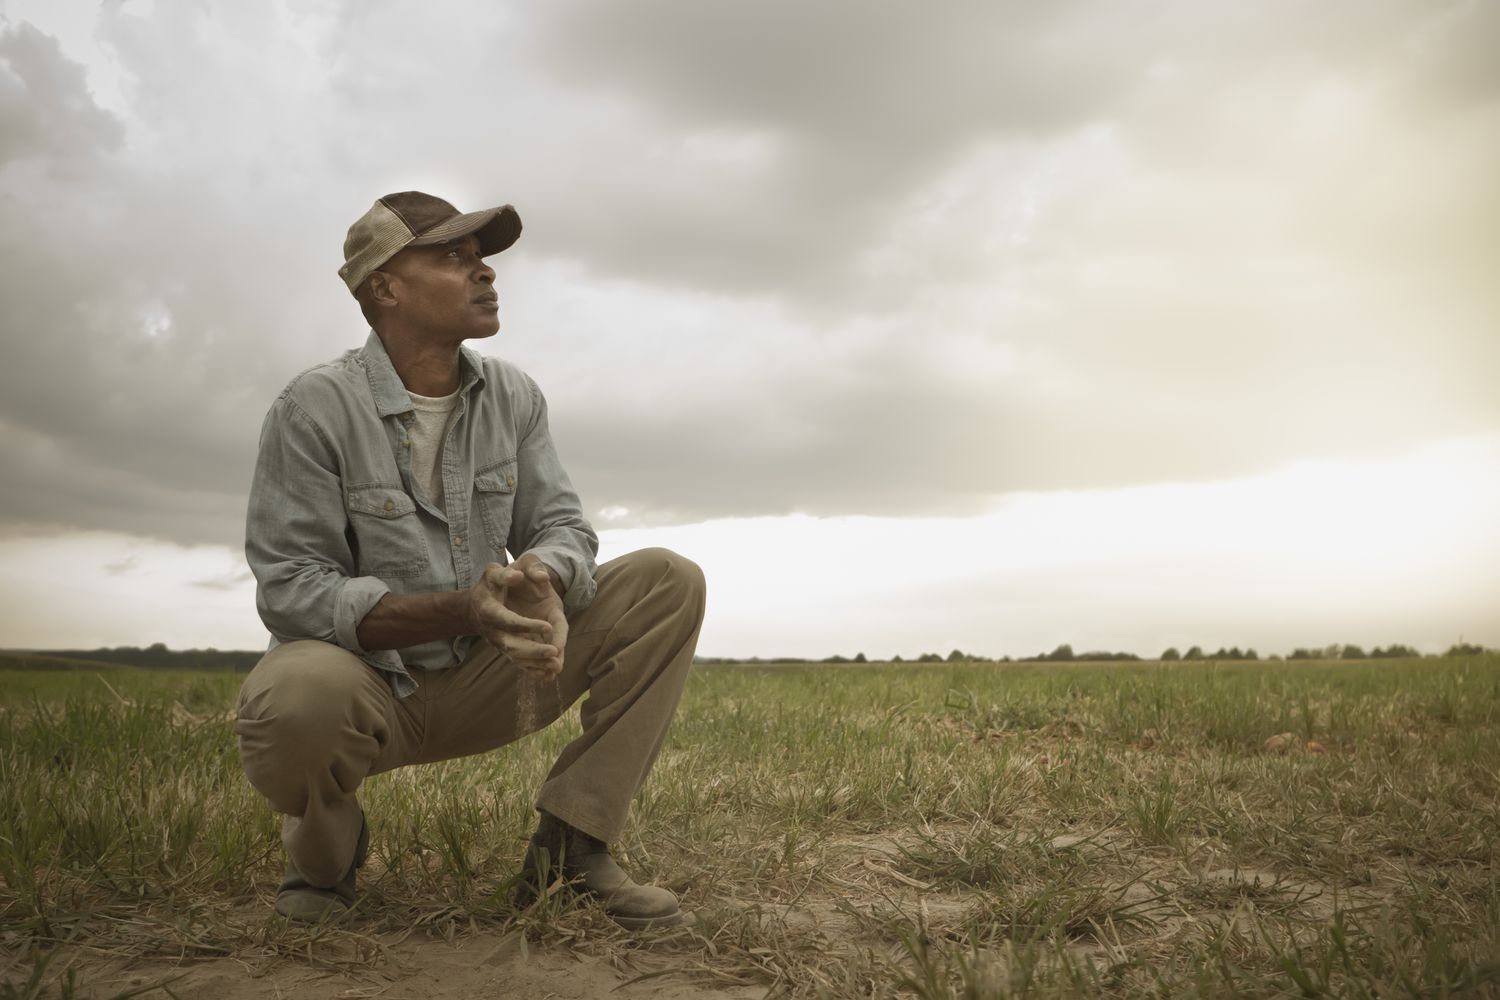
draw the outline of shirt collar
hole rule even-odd
[[[382,417],[413,411],[413,407],[408,392],[399,377],[377,333],[372,329],[363,348],[358,355],[367,373],[378,414]],[[460,391],[465,395],[474,386],[483,386],[485,382],[482,363],[477,353],[461,345],[459,362],[460,370]]]

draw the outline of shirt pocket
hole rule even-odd
[[[505,550],[511,530],[517,481],[515,458],[475,473],[475,502],[480,514],[487,540],[498,556]]]
[[[357,545],[356,563],[359,574],[393,578],[419,576],[427,572],[429,561],[426,541],[413,499],[399,486],[371,485],[346,490],[347,510]]]

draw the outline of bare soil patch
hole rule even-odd
[[[310,961],[292,956],[245,953],[202,959],[116,959],[85,949],[63,949],[49,966],[49,978],[71,966],[94,994],[104,997],[157,984],[165,988],[144,995],[223,1000],[316,1000],[370,998],[385,1000],[442,1000],[489,997],[547,1000],[593,1000],[600,997],[735,1000],[764,997],[765,986],[715,985],[711,975],[694,973],[669,960],[636,955],[627,962],[563,945],[524,944],[516,931],[482,929],[462,934],[451,941],[415,938],[404,933],[373,936],[379,955],[366,964],[353,961]]]

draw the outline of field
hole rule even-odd
[[[355,915],[341,926],[285,928],[269,910],[282,859],[275,819],[240,774],[228,719],[238,676],[126,670],[0,671],[0,997],[573,997],[1500,996],[1500,656],[1483,657],[1324,663],[1083,664],[699,668],[622,844],[627,866],[678,891],[693,920],[675,930],[633,936],[557,896],[517,913],[498,891],[514,873],[533,818],[529,796],[576,727],[576,711],[553,729],[491,755],[377,776],[363,787],[373,840]]]

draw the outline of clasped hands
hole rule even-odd
[[[507,567],[491,562],[469,592],[468,613],[475,632],[507,656],[518,666],[546,679],[556,678],[562,670],[568,627],[561,598],[553,585],[551,571],[534,555],[527,552]]]

